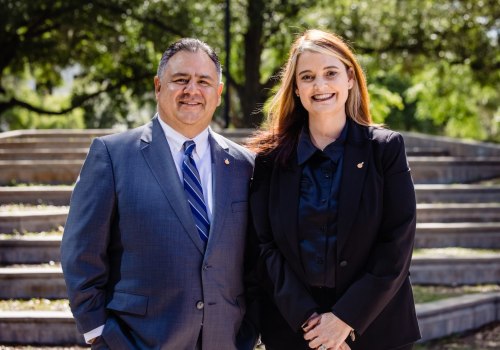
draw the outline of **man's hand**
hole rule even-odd
[[[345,341],[352,329],[352,328],[332,313],[331,312],[318,315],[314,315],[307,321],[307,325],[304,329],[305,333],[304,338],[309,341],[309,346],[311,349],[332,350],[349,350],[350,348],[345,342]]]

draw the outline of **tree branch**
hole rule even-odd
[[[110,92],[121,87],[123,84],[127,84],[131,82],[148,78],[150,74],[142,76],[126,79],[120,81],[115,84],[107,86],[103,89],[90,94],[82,95],[78,95],[72,98],[72,103],[69,107],[62,109],[58,111],[45,109],[45,108],[33,105],[25,101],[20,100],[15,97],[10,98],[7,102],[0,102],[0,114],[9,109],[15,107],[20,107],[30,111],[42,114],[55,115],[62,115],[70,112],[77,108],[81,107],[85,102],[94,98],[104,93]]]

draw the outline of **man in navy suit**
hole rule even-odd
[[[254,340],[242,325],[245,312],[243,277],[243,259],[247,224],[248,190],[253,167],[253,156],[249,151],[217,134],[209,127],[214,111],[220,103],[222,90],[221,67],[218,57],[208,45],[196,39],[186,38],[173,44],[163,53],[154,82],[157,105],[157,113],[150,123],[127,132],[98,138],[93,141],[73,193],[61,248],[62,264],[72,311],[80,331],[94,349],[201,349],[205,350],[234,349],[253,349]],[[189,191],[188,186],[200,188],[194,193]]]

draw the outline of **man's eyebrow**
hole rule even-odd
[[[172,78],[183,77],[187,77],[192,76],[188,73],[182,72],[177,72],[172,75]],[[206,74],[205,74],[196,75],[196,77],[200,79],[211,80],[213,81],[214,80],[210,75]]]

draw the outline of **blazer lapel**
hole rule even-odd
[[[298,225],[298,204],[300,192],[300,181],[302,172],[300,167],[297,163],[296,157],[294,157],[289,168],[280,167],[278,171],[273,173],[278,173],[278,179],[272,179],[272,184],[279,184],[275,187],[279,193],[277,193],[271,189],[271,193],[275,193],[276,197],[270,199],[270,203],[276,203],[276,208],[281,208],[277,217],[273,218],[276,220],[275,226],[282,228],[275,232],[275,238],[281,242],[289,246],[289,250],[282,250],[287,257],[288,262],[296,264],[294,270],[305,276],[305,273],[302,266],[299,252],[297,223]]]
[[[141,150],[146,161],[157,182],[179,220],[190,237],[199,250],[202,255],[204,252],[204,245],[198,234],[191,211],[185,197],[184,189],[181,184],[171,152],[168,143],[161,127],[158,121],[155,117],[149,125],[145,128],[141,137]]]
[[[221,233],[224,222],[224,218],[231,213],[230,203],[229,199],[230,197],[227,192],[228,184],[232,178],[232,168],[235,164],[233,156],[232,157],[228,151],[229,147],[223,138],[212,131],[210,131],[209,138],[212,161],[212,174],[213,196],[213,213],[210,228],[209,238],[207,246],[207,250],[216,243],[219,234]]]
[[[359,126],[355,122],[350,122],[347,141],[345,147],[344,154],[342,175],[340,187],[338,221],[338,249],[340,250],[348,239],[348,234],[356,216],[368,166],[368,161],[370,160],[371,144],[368,140],[367,129]]]

